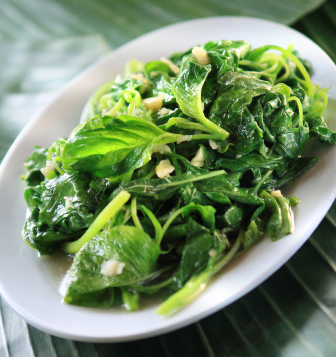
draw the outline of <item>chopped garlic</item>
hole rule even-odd
[[[274,197],[283,197],[283,196],[280,190],[275,190],[271,192],[271,195]]]
[[[213,140],[209,140],[209,144],[211,148],[211,149],[216,150],[218,147],[217,143]]]
[[[237,159],[242,157],[242,154],[236,154],[236,157]]]
[[[67,210],[71,208],[70,207],[71,197],[64,196],[65,202],[65,207]]]
[[[143,84],[145,85],[149,85],[150,83],[147,78],[143,78],[142,81]]]
[[[215,258],[217,255],[217,251],[214,249],[210,249],[208,253],[210,257]]]
[[[178,143],[176,144],[179,144],[186,141],[190,141],[192,139],[192,135],[185,135],[178,137],[176,142]]]
[[[121,275],[123,271],[125,266],[126,266],[126,263],[122,262],[119,262],[117,270],[117,275]]]
[[[118,74],[116,77],[114,82],[117,83],[121,83],[123,81],[122,77]]]
[[[120,262],[116,260],[109,260],[105,262],[104,262],[101,268],[101,274],[105,276],[110,277],[122,274],[124,268],[126,264],[124,262]]]
[[[55,169],[55,167],[52,161],[48,160],[46,162],[46,167],[40,169],[41,173],[46,177],[50,174],[49,173]]]
[[[191,164],[194,166],[199,167],[203,167],[205,164],[205,160],[203,151],[202,147],[200,147],[195,156],[191,161]]]
[[[193,54],[195,58],[197,63],[201,65],[206,65],[210,63],[210,60],[207,54],[207,50],[206,52],[202,47],[197,47],[197,46],[193,48],[192,53]]]
[[[172,152],[169,146],[165,144],[156,144],[158,145],[154,145],[153,149],[153,153],[154,153],[158,152],[162,154],[167,153],[172,153]]]
[[[165,159],[167,160],[161,160],[157,167],[155,168],[156,174],[159,178],[166,178],[170,177],[170,173],[172,173],[175,169],[175,168],[171,163],[169,159]]]
[[[162,57],[160,60],[165,63],[168,64],[172,71],[176,74],[180,73],[179,72],[179,68],[170,60],[166,58]]]
[[[133,79],[137,80],[141,80],[143,78],[143,74],[141,73],[137,73],[139,74],[132,74],[129,76]]]
[[[154,112],[158,112],[162,107],[162,97],[158,96],[156,97],[152,97],[144,99],[143,102],[147,110],[153,110]]]
[[[158,114],[161,115],[165,115],[169,113],[170,111],[170,110],[164,107],[163,107],[159,110]]]

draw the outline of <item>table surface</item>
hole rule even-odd
[[[151,1],[124,0],[110,3],[106,0],[99,0],[95,8],[90,8],[92,1],[38,0],[2,0],[0,15],[0,148],[0,160],[4,156],[17,134],[38,109],[60,88],[79,72],[111,50],[142,34],[168,24],[194,18],[218,15],[247,15],[267,18],[289,24],[315,41],[336,61],[336,48],[334,37],[336,33],[336,4],[330,0],[326,2],[315,0],[288,2],[256,1],[257,7],[241,7],[248,1],[191,1],[187,0]],[[51,356],[101,357],[108,356],[252,356],[336,356],[336,204],[334,204],[325,218],[307,242],[286,264],[266,281],[244,297],[216,313],[188,327],[160,336],[127,343],[88,343],[72,341],[51,336],[31,326],[15,313],[0,296],[0,357]],[[103,21],[94,21],[93,16],[99,16]],[[298,11],[298,4],[305,8]],[[276,3],[279,9],[271,9]]]

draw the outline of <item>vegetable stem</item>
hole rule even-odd
[[[273,45],[269,45],[268,48],[271,49],[277,50],[282,53],[294,62],[302,74],[305,80],[308,91],[308,94],[311,99],[315,98],[314,97],[314,88],[309,75],[306,69],[302,63],[300,61],[293,53],[278,46]]]
[[[129,290],[126,288],[121,288],[123,303],[125,307],[128,311],[137,311],[139,308],[139,300],[140,294],[137,292],[133,292]]]
[[[163,227],[162,229],[162,233],[160,239],[160,243],[165,233],[169,227],[171,223],[175,220],[177,216],[183,212],[184,208],[185,207],[183,207],[174,212],[166,222]]]
[[[202,293],[206,287],[208,282],[212,276],[221,270],[234,256],[237,252],[243,240],[244,236],[244,231],[242,228],[239,233],[238,237],[236,241],[228,253],[222,257],[215,263],[211,266],[205,269],[201,274],[194,276],[185,284],[183,288],[174,294],[164,302],[160,305],[156,311],[157,314],[165,316],[170,315],[176,312],[184,307],[191,302]]]
[[[67,253],[73,254],[80,250],[81,247],[98,233],[104,226],[121,208],[129,199],[132,196],[126,191],[121,191],[102,211],[96,218],[95,220],[87,230],[82,237],[75,241],[74,242],[66,243],[61,248]]]
[[[154,227],[155,231],[155,242],[159,247],[160,245],[163,234],[162,231],[162,227],[161,225],[155,216],[146,206],[142,206],[143,211],[147,214],[151,221]]]
[[[121,109],[125,102],[125,99],[122,97],[121,97],[115,106],[109,111],[104,115],[106,115],[113,116]]]
[[[131,203],[131,213],[134,224],[138,229],[143,230],[143,228],[138,217],[137,212],[137,202],[136,197],[133,197]]]
[[[165,125],[165,128],[166,130],[175,125],[182,128],[186,129],[203,131],[209,133],[213,133],[213,130],[210,129],[204,126],[203,124],[191,122],[191,121],[178,117],[173,117],[172,119],[171,117]]]
[[[184,180],[174,182],[170,182],[164,183],[160,185],[156,185],[157,189],[160,189],[167,186],[167,187],[178,186],[186,184],[190,182],[194,182],[204,180],[221,175],[225,174],[225,170],[217,170],[219,171],[214,171],[210,172],[207,174],[202,174],[198,176],[194,176],[190,178],[188,178]],[[134,189],[138,189],[141,187],[147,188],[147,185],[143,184],[138,184],[131,187]]]
[[[298,105],[299,117],[299,126],[302,127],[303,125],[303,110],[301,102],[298,97],[293,96],[287,99],[288,103],[290,101],[296,101],[297,105]]]

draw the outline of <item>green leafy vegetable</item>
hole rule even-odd
[[[147,234],[134,227],[120,226],[107,231],[100,233],[90,240],[76,255],[72,266],[69,272],[67,283],[67,291],[63,301],[71,303],[73,293],[78,300],[78,294],[86,294],[104,290],[113,287],[117,287],[124,286],[145,275],[152,271],[156,264],[160,251],[158,247]],[[123,264],[122,273],[110,271],[106,265],[116,262]]]
[[[94,93],[84,109],[81,122],[66,139],[59,139],[48,149],[36,147],[25,163],[27,188],[23,192],[30,212],[23,229],[23,239],[41,254],[50,254],[61,249],[68,254],[76,254],[68,276],[64,302],[72,304],[96,307],[122,306],[131,311],[140,309],[143,294],[167,298],[157,310],[159,315],[169,315],[186,306],[202,292],[211,278],[236,256],[253,246],[267,233],[268,238],[275,241],[294,231],[293,208],[300,200],[283,196],[279,190],[315,164],[319,158],[304,156],[304,147],[312,136],[328,144],[336,143],[336,134],[327,127],[322,116],[327,104],[327,90],[311,84],[309,62],[301,59],[291,45],[286,49],[271,45],[253,49],[247,41],[209,41],[170,58],[143,63],[133,60],[126,64],[125,77],[105,84]]]

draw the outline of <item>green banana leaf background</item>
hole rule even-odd
[[[211,0],[207,1],[197,0],[116,0],[0,0],[0,161],[4,157],[9,147],[22,128],[57,91],[77,74],[113,49],[145,33],[170,24],[191,19],[212,16],[239,15],[263,18],[289,25],[316,41],[336,62],[336,2],[317,0]],[[243,357],[268,356],[336,356],[336,203],[303,247],[278,271],[266,281],[244,297],[218,312],[194,324],[174,332],[138,341],[123,343],[97,344],[71,341],[51,336],[32,327],[14,312],[0,296],[0,357],[47,357],[164,356],[239,356]]]

